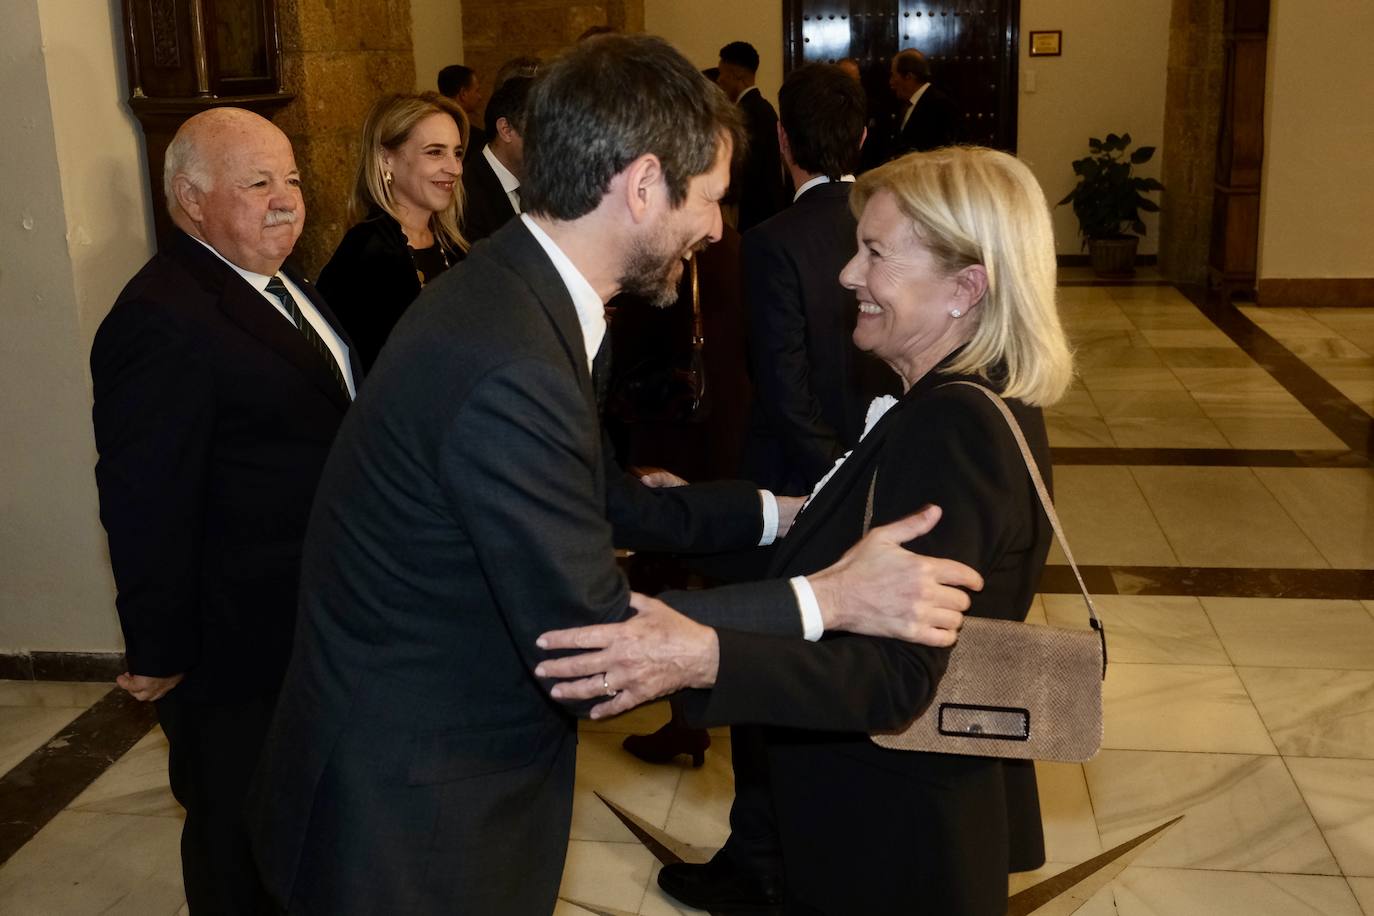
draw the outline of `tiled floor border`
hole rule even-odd
[[[1196,595],[1222,597],[1289,598],[1332,600],[1374,600],[1374,570],[1356,569],[1254,568],[1145,566],[1079,566],[1090,593],[1108,595],[1150,595],[1165,596]],[[1077,594],[1079,589],[1068,566],[1052,565],[1045,568],[1038,591],[1047,594]]]
[[[157,719],[152,705],[134,700],[121,689],[115,688],[70,723],[55,736],[0,778],[0,865],[6,861],[80,794],[102,773],[151,730]]]
[[[1234,305],[1211,298],[1203,287],[1179,286],[1178,290],[1204,315],[1263,368],[1316,418],[1347,445],[1353,453],[1368,463],[1374,451],[1374,422],[1368,414],[1298,357],[1252,321]]]
[[[1371,466],[1366,455],[1347,450],[1299,450],[1263,449],[1072,447],[1051,447],[1053,465],[1126,465],[1149,466],[1324,468],[1362,468]]]

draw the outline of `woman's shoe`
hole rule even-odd
[[[704,763],[705,750],[710,746],[710,736],[706,730],[686,727],[680,724],[674,718],[652,734],[627,736],[622,743],[623,748],[637,758],[649,763],[663,764],[671,762],[679,755],[690,755],[693,767],[700,768]]]

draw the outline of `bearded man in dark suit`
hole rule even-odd
[[[328,460],[307,538],[297,643],[254,792],[255,850],[273,896],[290,912],[531,914],[552,912],[569,834],[577,719],[549,695],[575,688],[543,678],[539,634],[555,626],[624,620],[636,605],[613,561],[613,541],[731,543],[760,535],[759,493],[742,483],[651,490],[620,474],[603,450],[592,375],[605,333],[604,302],[620,290],[670,302],[686,252],[721,235],[720,210],[739,124],[732,107],[668,44],[650,37],[607,36],[572,47],[532,89],[525,123],[527,211],[423,292],[397,327]],[[941,583],[977,582],[958,564],[916,561],[898,545],[931,525],[931,515],[921,514],[880,531],[835,566],[815,575],[704,592],[689,610],[697,620],[800,636],[811,627],[919,635],[956,628],[968,596]],[[629,668],[609,665],[593,678],[604,715],[709,679],[710,673],[675,665],[674,651],[703,624],[666,612],[673,625],[653,634],[656,663]],[[634,619],[654,630],[657,611]]]
[[[153,701],[170,744],[170,788],[187,812],[182,838],[183,876],[192,913],[271,913],[250,855],[242,805],[288,660],[294,626],[301,548],[311,501],[332,440],[355,391],[348,341],[332,313],[301,275],[283,264],[302,230],[305,212],[291,144],[275,125],[245,110],[224,108],[198,114],[183,125],[167,149],[164,185],[175,231],[125,288],[96,335],[91,357],[101,519],[107,531],[129,669],[117,682],[139,700]]]

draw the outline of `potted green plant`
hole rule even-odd
[[[1155,146],[1142,146],[1127,154],[1131,141],[1130,134],[1108,134],[1105,140],[1089,138],[1089,155],[1071,163],[1079,182],[1057,205],[1071,204],[1078,221],[1085,248],[1089,250],[1093,269],[1099,276],[1128,276],[1134,273],[1134,265],[1139,239],[1147,230],[1139,212],[1157,212],[1160,208],[1145,193],[1163,190],[1163,185],[1155,179],[1133,176],[1133,166],[1148,162],[1155,154]]]

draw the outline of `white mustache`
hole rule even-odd
[[[264,222],[264,227],[271,227],[282,224],[291,224],[297,221],[297,213],[293,210],[269,210],[266,214]]]

